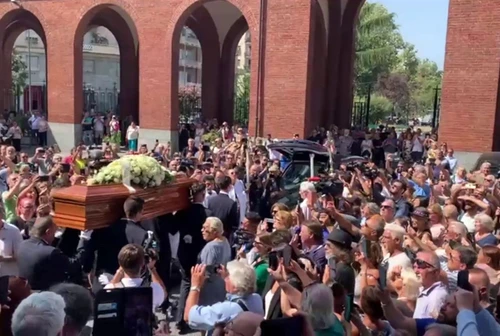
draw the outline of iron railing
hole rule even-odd
[[[98,88],[96,89],[90,86],[86,86],[84,82],[83,97],[83,105],[84,111],[89,111],[93,108],[95,112],[100,112],[104,113],[108,111],[112,111],[114,113],[119,114],[119,105],[120,91],[116,87],[116,83],[112,89],[105,88],[105,89]]]

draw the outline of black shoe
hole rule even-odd
[[[194,332],[195,331],[191,329],[186,322],[182,320],[176,324],[177,329],[178,327],[179,335],[183,335],[188,334],[192,332]]]

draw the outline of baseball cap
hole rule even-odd
[[[429,213],[427,209],[424,207],[418,207],[416,208],[415,208],[411,215],[412,217],[414,216],[416,217],[427,218],[429,217]]]
[[[343,248],[347,249],[351,249],[352,247],[352,237],[346,232],[340,229],[333,229],[329,234],[327,238],[327,240],[333,243],[338,245]]]

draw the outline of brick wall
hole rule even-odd
[[[121,44],[122,78],[122,108],[137,119],[142,128],[162,130],[176,130],[178,119],[177,89],[178,75],[178,41],[180,29],[201,6],[211,0],[168,0],[154,3],[136,0],[81,0],[77,2],[42,1],[24,1],[24,10],[9,2],[0,2],[0,42],[9,39],[6,27],[27,13],[33,13],[25,28],[32,25],[40,36],[46,36],[49,121],[59,123],[79,123],[81,119],[82,97],[81,93],[82,77],[81,41],[90,24],[103,25],[110,29]],[[229,36],[234,39],[241,34],[241,27],[248,27],[251,36],[252,50],[250,120],[251,135],[257,129],[260,135],[271,133],[274,137],[287,138],[296,133],[304,135],[319,122],[349,119],[349,102],[352,98],[350,87],[352,80],[352,31],[355,15],[343,20],[340,28],[341,7],[337,4],[328,9],[332,23],[328,24],[329,32],[314,33],[326,27],[326,23],[321,23],[318,4],[300,0],[267,0],[263,45],[263,65],[259,67],[259,36],[260,0],[228,0],[227,2],[237,7],[245,18],[246,24],[234,28]],[[196,27],[204,48],[210,48],[203,59],[211,68],[203,70],[204,95],[208,97],[203,103],[208,115],[228,118],[232,81],[219,78],[234,69],[234,61],[226,55],[218,55],[210,44],[223,44],[223,52],[232,52],[232,41],[217,41],[214,35],[214,28],[204,13],[197,12],[202,26]],[[0,50],[0,78],[6,78],[10,68],[7,57],[11,50]],[[262,94],[260,114],[257,122],[257,95]],[[257,90],[259,69],[263,70],[261,92]],[[363,0],[347,0],[351,7],[358,8]],[[9,80],[0,80],[0,91],[10,85]],[[134,51],[135,38],[139,46],[138,54]],[[342,115],[335,118],[331,114]]]
[[[439,134],[441,140],[445,141],[457,151],[474,152],[480,152],[500,149],[495,131],[499,129],[498,106],[498,97],[500,65],[500,2],[496,0],[450,0],[448,29],[446,47],[445,68],[442,91],[440,129]]]

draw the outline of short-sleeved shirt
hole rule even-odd
[[[0,230],[0,255],[3,257],[7,257],[16,256],[19,246],[22,241],[22,237],[19,229],[15,226],[4,221],[3,222],[3,226]],[[2,261],[0,264],[0,276],[19,276],[19,270],[16,261]]]
[[[18,196],[14,194],[11,198],[7,199],[6,200],[6,195],[7,191],[2,193],[2,201],[4,206],[5,214],[5,218],[6,222],[10,223],[11,222],[16,218],[16,212],[17,202]]]
[[[426,289],[422,290],[417,299],[416,305],[413,317],[416,319],[419,318],[432,318],[437,316],[448,295],[448,291],[446,286],[442,282],[438,281]]]

